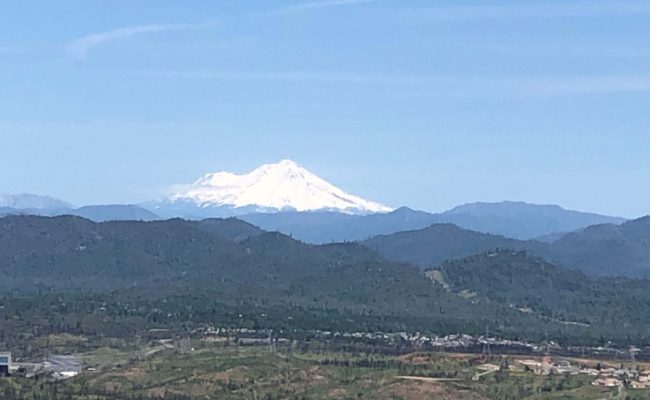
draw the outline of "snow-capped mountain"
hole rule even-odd
[[[265,164],[247,174],[242,175],[226,172],[209,173],[190,185],[177,186],[165,201],[151,207],[156,212],[167,214],[170,209],[178,213],[183,209],[194,207],[193,213],[197,216],[205,216],[205,210],[222,209],[221,215],[235,215],[251,212],[298,211],[333,211],[350,214],[365,214],[391,211],[390,207],[349,194],[320,178],[291,160],[284,160],[274,164]]]
[[[63,210],[73,208],[70,204],[64,201],[52,197],[29,194],[17,194],[13,195],[0,193],[0,208],[6,208],[26,210]]]

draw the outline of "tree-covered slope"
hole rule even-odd
[[[555,262],[577,268],[594,275],[615,276],[650,277],[650,216],[630,221],[620,225],[605,224],[589,227],[583,230],[571,233],[554,242],[549,249],[543,254]]]
[[[604,276],[650,277],[650,216],[618,225],[612,224],[596,225],[563,236],[552,242],[522,241],[494,235],[467,230],[450,224],[437,224],[423,229],[402,232],[374,237],[364,242],[368,246],[374,249],[388,259],[401,262],[407,262],[422,266],[433,266],[450,259],[461,258],[495,249],[522,250],[540,256],[553,263],[567,268],[580,270],[589,275]]]
[[[509,306],[525,314],[536,315],[545,320],[558,322],[570,326],[581,326],[587,328],[587,335],[604,330],[614,337],[617,330],[636,337],[650,333],[650,310],[646,305],[650,300],[650,281],[624,278],[605,278],[591,277],[579,271],[558,267],[547,262],[540,258],[529,256],[526,252],[506,251],[494,251],[458,260],[448,261],[428,273],[436,278],[453,292],[471,298]],[[550,328],[543,327],[546,332]]]
[[[33,321],[51,313],[45,296],[65,296],[65,311],[74,313],[91,312],[83,304],[119,302],[112,309],[131,314],[135,308],[159,324],[161,309],[171,323],[196,322],[218,319],[232,323],[232,315],[243,315],[256,321],[261,314],[272,315],[265,323],[315,328],[352,327],[378,329],[437,329],[441,331],[478,331],[499,306],[477,306],[446,291],[417,268],[384,260],[374,251],[358,243],[345,243],[317,246],[305,244],[278,233],[259,233],[241,240],[241,235],[251,233],[251,226],[229,220],[212,220],[207,223],[182,220],[96,223],[76,217],[60,217],[54,218],[15,216],[0,219],[0,272],[5,278],[0,283],[0,294],[9,298],[28,296]],[[5,306],[4,311],[15,310],[15,305],[10,300]],[[286,316],[294,316],[293,323],[286,320]],[[225,231],[233,240],[223,239]]]
[[[0,333],[10,335],[15,330],[97,333],[108,331],[132,332],[153,327],[184,329],[210,324],[288,329],[385,330],[481,333],[487,328],[503,336],[541,340],[547,335],[570,342],[596,342],[600,336],[624,340],[631,335],[637,338],[647,334],[650,315],[639,306],[648,302],[648,282],[631,280],[598,280],[533,259],[496,255],[445,264],[440,271],[426,271],[382,258],[376,251],[356,242],[316,246],[307,244],[278,233],[261,232],[236,220],[128,222],[95,223],[78,217],[15,217],[0,218],[0,318],[6,318]],[[439,247],[455,257],[453,243],[465,237],[464,231],[452,226],[438,226],[448,235]],[[508,239],[473,233],[479,239],[473,251],[508,245]]]
[[[77,217],[61,217],[51,218],[27,216],[13,216],[0,219],[0,267],[6,278],[0,281],[0,289],[28,292],[33,291],[85,291],[114,290],[142,286],[148,287],[196,282],[206,286],[210,284],[216,287],[231,284],[267,284],[270,280],[277,287],[288,285],[289,280],[315,273],[327,267],[345,265],[379,258],[375,253],[358,244],[343,244],[323,246],[311,246],[277,233],[265,233],[241,221],[229,219],[222,220],[188,221],[178,219],[165,221],[145,222],[132,221],[96,223]]]
[[[450,259],[461,258],[499,248],[516,250],[537,246],[535,242],[527,242],[510,239],[500,236],[476,232],[463,229],[451,224],[438,224],[419,230],[400,232],[394,234],[378,236],[363,242],[368,246],[375,250],[388,259],[401,262],[406,262],[422,266],[434,266]]]

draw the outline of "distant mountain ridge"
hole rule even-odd
[[[443,222],[453,223],[461,227],[480,232],[492,233],[523,240],[533,239],[547,235],[563,232],[570,232],[594,225],[603,224],[619,224],[625,222],[624,218],[614,217],[565,209],[557,205],[551,205],[531,204],[523,202],[506,201],[495,203],[486,203],[482,202],[465,204],[454,208],[442,214],[437,222]]]
[[[160,219],[160,217],[153,213],[141,207],[134,205],[96,205],[94,206],[86,206],[75,209],[71,211],[70,215],[80,216],[91,220],[95,222],[116,221],[152,221]]]
[[[157,215],[141,207],[134,205],[92,205],[76,208],[71,204],[61,200],[50,197],[28,194],[20,195],[0,195],[0,216],[11,215],[24,215],[45,216],[50,217],[68,215],[86,218],[95,222],[116,221],[125,221],[129,220],[138,221],[151,221],[161,219]]]
[[[612,217],[563,209],[559,206],[539,205],[518,202],[503,202],[499,203],[473,203],[460,206],[446,212],[434,214],[403,207],[388,213],[377,213],[364,216],[355,216],[343,217],[326,213],[294,213],[254,214],[244,215],[239,217],[266,230],[276,230],[311,243],[366,240],[374,236],[424,228],[436,224],[445,224],[450,223],[466,229],[522,240],[528,240],[560,233],[566,233],[597,224],[609,223],[616,224],[624,222],[624,218]]]
[[[308,211],[259,212],[259,205],[241,206],[211,206],[197,203],[190,199],[178,199],[174,201],[146,203],[146,207],[135,205],[99,205],[76,208],[63,201],[44,196],[26,195],[13,196],[3,195],[0,199],[0,215],[18,214],[52,216],[63,215],[77,215],[99,222],[114,220],[138,220],[149,221],[164,218],[182,218],[200,221],[208,216],[221,218],[236,215],[241,219],[268,231],[278,231],[309,243],[316,244],[350,241],[362,241],[376,236],[421,229],[437,224],[453,224],[465,229],[521,240],[537,239],[543,242],[555,242],[567,234],[593,225],[612,224],[616,225],[626,222],[623,218],[566,210],[558,206],[529,204],[520,202],[482,203],[472,203],[459,206],[446,212],[435,214],[403,207],[389,212],[370,212],[363,214],[327,209]],[[260,174],[299,176],[300,184],[304,183],[301,176],[308,174],[294,163],[288,161],[275,165],[269,165],[261,170]],[[211,181],[215,176],[203,177],[202,181]],[[18,206],[32,206],[32,208],[15,208]]]
[[[621,276],[650,278],[650,216],[626,222],[620,225],[612,224],[595,225],[566,235],[550,243],[531,240],[523,241],[464,229],[451,224],[436,224],[426,228],[378,236],[363,242],[391,261],[410,263],[424,267],[431,267],[451,259],[457,259],[499,249],[522,251],[541,257],[557,265],[572,269],[580,270],[589,275],[602,276]]]
[[[0,210],[11,210],[20,209],[24,210],[45,211],[63,210],[72,208],[72,205],[62,200],[51,197],[31,194],[4,194],[0,193]]]

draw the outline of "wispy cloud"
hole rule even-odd
[[[391,11],[398,15],[407,15],[421,19],[455,20],[470,19],[511,19],[534,18],[553,18],[619,16],[639,15],[650,14],[650,0],[621,0],[617,1],[603,0],[586,1],[582,0],[571,1],[508,5],[464,5],[417,7],[410,7],[401,5]],[[68,44],[67,49],[75,58],[82,59],[94,48],[105,43],[143,34],[193,30],[215,26],[214,20],[205,23],[193,24],[176,23],[172,24],[154,24],[123,27],[107,31],[89,34],[74,40]],[[380,2],[382,0],[315,0],[294,4],[264,12],[257,15],[279,15],[314,11],[320,9],[353,6]]]
[[[150,33],[182,31],[201,29],[213,26],[215,23],[212,21],[196,24],[159,24],[143,25],[124,27],[102,32],[90,34],[76,39],[69,43],[67,49],[75,58],[80,59],[85,58],[89,51],[95,47],[111,41],[128,38],[133,36]]]
[[[271,11],[267,14],[286,14],[302,12],[324,8],[328,8],[358,5],[377,2],[379,0],[321,0],[319,1],[314,1],[299,3],[291,5]]]
[[[449,20],[458,19],[509,19],[532,18],[560,18],[583,17],[616,16],[623,16],[650,13],[650,1],[600,1],[596,0],[590,1],[574,1],[552,2],[531,4],[523,2],[516,5],[476,5],[466,6],[460,5],[452,6],[410,8],[406,12],[422,18]]]
[[[316,71],[297,70],[285,71],[243,71],[221,70],[200,70],[198,71],[138,71],[132,73],[141,76],[165,78],[176,78],[218,80],[240,80],[263,81],[304,82],[331,83],[387,84],[423,84],[432,82],[431,78],[407,74],[393,75],[395,74]]]
[[[650,92],[650,75],[605,75],[583,76],[579,75],[567,76],[516,76],[512,77],[496,76],[432,76],[404,73],[393,74],[369,72],[287,71],[278,72],[264,71],[237,71],[214,70],[210,71],[139,71],[130,73],[138,76],[152,78],[238,81],[298,82],[321,84],[389,85],[402,87],[419,94],[426,93],[443,95],[478,96],[547,96],[585,94],[637,92]]]
[[[208,22],[196,24],[154,24],[123,27],[107,31],[89,34],[74,40],[68,44],[67,49],[71,55],[78,59],[84,59],[91,50],[96,47],[105,43],[138,35],[145,34],[167,32],[195,30],[211,27],[215,25],[215,21],[208,21]],[[304,12],[317,9],[338,7],[358,5],[366,3],[373,3],[380,0],[320,0],[294,4],[262,13],[262,15],[277,15]]]
[[[544,95],[616,93],[631,92],[646,92],[650,91],[650,75],[600,75],[596,76],[575,76],[525,79],[521,79],[516,87],[525,93]]]

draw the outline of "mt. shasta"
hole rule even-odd
[[[347,193],[317,176],[291,160],[283,160],[277,163],[262,165],[249,173],[240,175],[228,172],[219,172],[207,174],[191,184],[176,186],[164,201],[148,205],[152,210],[162,215],[171,214],[199,217],[208,216],[224,216],[239,215],[252,212],[267,212],[290,211],[306,212],[313,211],[331,211],[356,215],[389,212],[393,210],[384,205]]]

